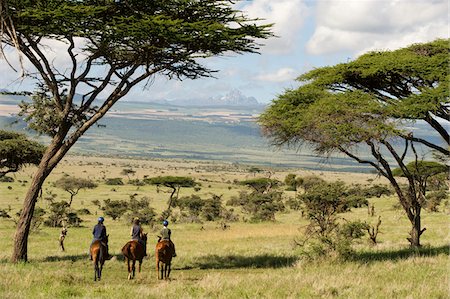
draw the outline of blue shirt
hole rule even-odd
[[[93,235],[94,239],[99,240],[105,240],[107,235],[106,232],[106,227],[102,224],[98,224],[94,226],[93,231]]]

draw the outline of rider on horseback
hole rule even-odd
[[[133,225],[131,229],[131,239],[136,241],[144,247],[144,256],[147,256],[146,247],[146,243],[143,239],[142,241],[143,231],[143,230],[140,224],[140,219],[137,217],[135,217],[133,221]]]
[[[93,231],[93,239],[91,243],[91,247],[96,240],[100,241],[105,245],[106,249],[106,260],[108,260],[112,258],[113,257],[109,255],[108,246],[108,237],[106,232],[106,228],[103,223],[104,222],[104,218],[99,216],[98,220],[98,224],[94,226]],[[90,256],[91,261],[92,260],[92,256]]]
[[[173,249],[173,257],[176,257],[175,246],[173,242],[172,242],[170,238],[171,236],[171,230],[167,227],[169,223],[167,220],[164,220],[163,223],[163,228],[160,233],[161,233],[160,241],[164,240],[168,240],[170,243]]]

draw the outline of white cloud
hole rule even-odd
[[[271,73],[267,73],[261,74],[255,77],[255,79],[262,81],[273,82],[283,82],[295,79],[299,74],[298,73],[298,72],[291,68],[282,68],[275,71],[277,72]]]
[[[448,10],[448,3],[444,0],[431,1],[427,0],[408,1],[404,0],[392,0],[388,1],[368,0],[354,1],[322,0],[318,2],[316,14],[317,25],[312,37],[308,42],[306,47],[308,52],[312,54],[325,54],[342,51],[351,51],[358,54],[371,50],[380,49],[394,49],[414,43],[430,41],[439,38],[447,38],[449,34],[447,14]]]
[[[262,49],[261,53],[284,54],[292,52],[296,45],[297,39],[300,34],[300,30],[309,12],[309,9],[306,5],[304,0],[255,0],[240,8],[247,15],[252,18],[258,18],[265,19],[260,23],[274,23],[272,30],[277,37],[262,41],[265,45]]]

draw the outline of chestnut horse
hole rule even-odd
[[[174,251],[172,246],[171,245],[169,240],[163,240],[159,239],[157,244],[156,245],[155,255],[156,259],[156,266],[158,279],[168,279],[171,271],[171,262],[173,255]]]
[[[128,278],[129,280],[134,278],[135,276],[135,268],[136,260],[140,261],[139,262],[139,266],[138,271],[141,272],[141,267],[142,261],[145,255],[145,251],[144,246],[137,241],[136,240],[132,240],[128,242],[127,242],[123,248],[122,247],[122,252],[124,256],[127,263],[128,269]],[[146,245],[147,241],[147,233],[142,234],[142,239]],[[130,261],[132,261],[132,265],[130,269]]]
[[[90,248],[90,253],[94,264],[95,272],[94,277],[94,281],[100,280],[101,279],[102,271],[103,266],[107,257],[107,250],[106,245],[102,242],[98,240],[93,242]],[[105,241],[107,244],[108,240],[108,236]]]

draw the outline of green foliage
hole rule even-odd
[[[222,212],[224,209],[222,205],[222,196],[220,196],[213,194],[211,198],[206,199],[202,208],[201,214],[203,218],[207,221],[214,221],[219,219],[223,216],[224,216]]]
[[[174,207],[178,206],[179,207],[181,211],[186,211],[188,212],[190,216],[197,217],[199,216],[201,212],[204,205],[204,200],[201,199],[200,196],[196,195],[192,195],[190,196],[182,197],[178,199],[174,202]]]
[[[261,194],[269,192],[273,188],[274,188],[278,187],[281,183],[281,182],[275,179],[265,178],[256,178],[254,179],[250,179],[242,181],[239,183],[242,185],[248,186],[254,190],[254,192],[261,193]]]
[[[131,179],[133,180],[129,180],[128,183],[135,186],[144,186],[145,184],[146,183],[142,180],[136,179]]]
[[[297,185],[301,187],[306,191],[317,185],[325,183],[325,181],[321,178],[315,175],[310,175],[306,176],[297,178]]]
[[[438,191],[428,192],[426,196],[425,207],[428,211],[434,212],[438,212],[438,208],[443,200],[447,199],[449,196],[449,192],[446,190],[440,190]]]
[[[286,175],[284,182],[287,186],[286,190],[289,191],[296,191],[297,189],[298,184],[299,186],[299,182],[297,179],[295,174],[289,173],[291,174]]]
[[[138,216],[142,224],[151,224],[155,222],[155,218],[156,214],[155,210],[150,206],[150,198],[144,197],[139,200],[134,197],[135,196],[130,196],[130,200],[127,205],[128,212],[127,213],[128,218],[131,220]]]
[[[45,150],[44,146],[36,142],[30,140],[23,134],[1,130],[0,131],[0,177],[3,177],[6,173],[13,172],[17,172],[23,166],[27,164],[31,164],[38,165]]]
[[[0,182],[7,182],[9,183],[14,182],[14,178],[13,177],[5,176],[0,176]]]
[[[305,193],[299,196],[299,198],[302,204],[302,209],[310,221],[307,231],[307,235],[326,237],[336,229],[337,225],[337,214],[344,212],[349,210],[349,203],[346,186],[341,182],[336,182],[334,183],[324,183],[316,185],[311,188]]]
[[[410,173],[416,178],[427,179],[430,177],[443,173],[449,173],[450,167],[444,164],[432,161],[412,161],[406,165],[406,170]],[[395,176],[405,176],[404,171],[400,168],[396,168],[392,171]]]
[[[193,187],[196,185],[195,180],[189,177],[173,176],[157,176],[159,177],[147,178],[143,180],[148,184],[153,185],[160,185],[172,188],[175,187],[175,188],[182,187]]]
[[[127,211],[128,209],[128,204],[126,201],[120,200],[115,200],[108,199],[104,200],[104,203],[101,208],[104,212],[104,214],[110,217],[114,220],[121,218]]]
[[[47,219],[45,219],[44,224],[45,226],[54,227],[73,226],[78,227],[84,221],[80,218],[79,218],[77,213],[71,209],[69,203],[65,201],[59,202],[54,202],[50,204],[50,208]]]
[[[123,184],[122,178],[107,178],[105,182],[106,185],[124,185],[124,182]]]
[[[415,173],[405,172],[408,177],[409,191],[405,192],[399,188],[399,183],[392,174],[389,159],[394,160],[400,168],[405,169],[403,154],[410,148],[415,152],[415,143],[449,156],[450,136],[444,125],[449,114],[450,92],[448,82],[450,78],[448,67],[450,60],[448,40],[437,40],[428,43],[413,45],[399,50],[368,53],[353,61],[332,66],[319,68],[302,75],[298,79],[301,83],[299,88],[287,91],[278,97],[266,111],[260,115],[259,120],[265,135],[276,145],[308,145],[321,155],[328,156],[336,152],[340,152],[360,163],[374,167],[378,173],[386,177],[396,190],[400,202],[412,226],[409,240],[412,246],[420,247],[420,235],[425,231],[421,228],[420,215],[421,199],[425,192],[425,185]],[[419,138],[406,128],[418,119],[425,122],[443,139],[438,141]],[[398,149],[392,145],[402,139],[405,145],[404,149]],[[410,191],[416,189],[416,185],[420,185],[421,192]],[[371,157],[361,155],[362,151],[370,153]]]
[[[68,176],[63,176],[54,183],[55,187],[57,187],[71,194],[71,195],[75,195],[82,189],[93,189],[97,187],[98,185],[91,180],[90,179],[80,178]]]
[[[255,192],[249,193],[242,190],[237,197],[233,196],[226,204],[236,206],[241,206],[242,210],[246,213],[252,215],[250,220],[255,222],[262,221],[275,221],[275,213],[279,211],[284,211],[285,207],[282,198],[282,192],[272,191],[264,193]]]

